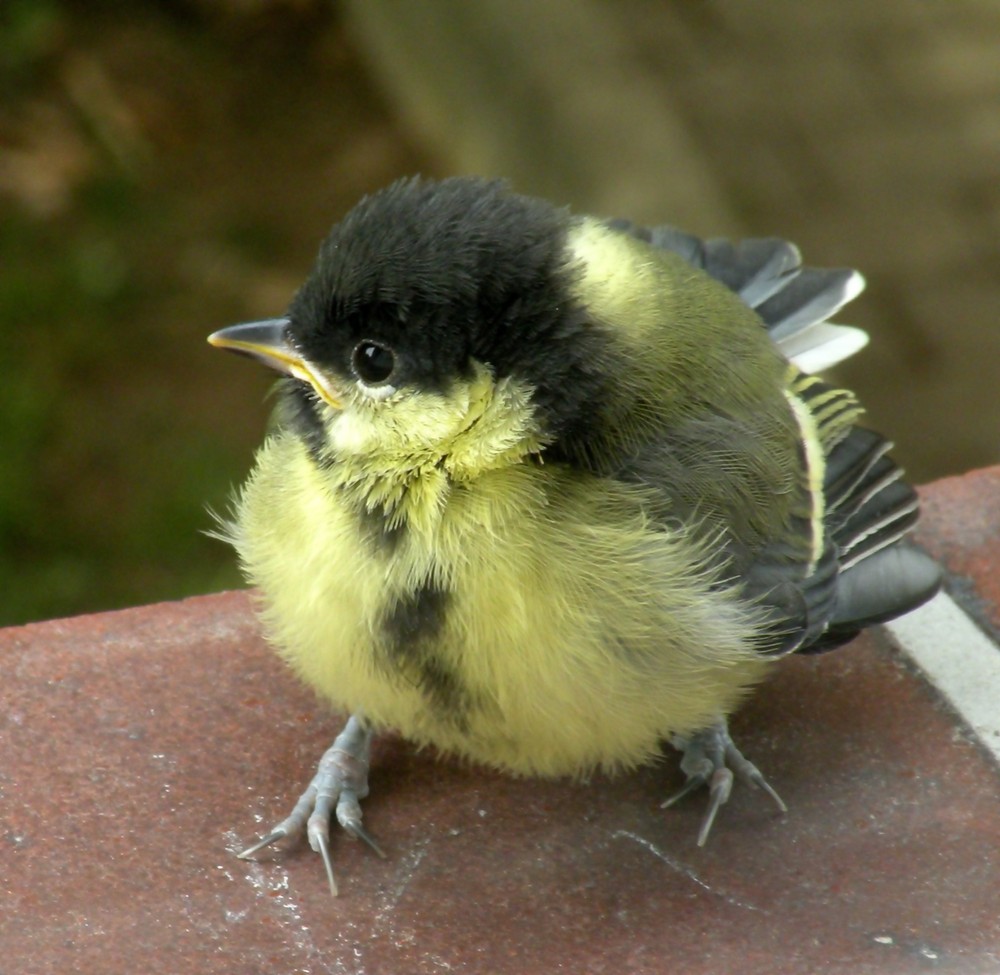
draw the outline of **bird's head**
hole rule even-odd
[[[652,327],[675,316],[674,299],[691,289],[675,287],[677,272],[657,250],[592,218],[578,218],[544,201],[511,193],[502,182],[456,177],[441,181],[403,180],[361,201],[328,235],[310,275],[283,318],[225,328],[209,337],[213,345],[248,354],[287,374],[285,411],[317,456],[361,464],[368,473],[408,472],[436,467],[461,480],[539,452],[600,468],[617,462],[669,406],[672,388],[679,388],[687,356],[669,343],[693,340],[693,330]],[[698,274],[686,264],[682,275]]]
[[[576,292],[580,276],[579,261],[568,251],[567,236],[575,222],[565,210],[509,192],[502,183],[475,179],[451,179],[438,182],[407,179],[361,201],[328,235],[311,274],[293,300],[286,317],[230,327],[210,335],[212,345],[250,355],[289,376],[287,394],[315,452],[341,458],[356,455],[393,467],[435,464],[460,477],[536,453],[551,443],[581,441],[608,394],[607,343],[594,327],[593,315]]]

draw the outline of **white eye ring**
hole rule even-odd
[[[382,384],[375,386],[370,386],[360,380],[356,380],[356,385],[363,394],[374,401],[382,401],[393,395],[396,391],[396,387],[390,384]]]

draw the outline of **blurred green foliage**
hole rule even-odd
[[[55,45],[63,20],[59,5],[52,0],[6,0],[0,11],[0,95],[9,96],[22,84],[29,81]]]
[[[178,597],[242,584],[231,549],[204,534],[214,524],[207,508],[224,511],[264,432],[270,374],[208,348],[205,335],[231,321],[279,313],[308,267],[317,243],[331,222],[360,194],[413,165],[359,73],[330,3],[219,4],[136,2],[127,4],[78,0],[5,0],[0,5],[0,625]]]
[[[133,382],[147,370],[151,355],[162,342],[142,327],[144,308],[156,301],[163,284],[141,264],[142,254],[126,245],[129,230],[155,231],[158,219],[127,180],[102,178],[85,185],[67,219],[40,221],[12,212],[0,223],[0,327],[7,353],[0,359],[0,413],[3,417],[3,462],[0,466],[0,618],[12,621],[180,595],[238,583],[228,555],[196,532],[208,522],[203,506],[235,461],[207,433],[175,429],[168,402]],[[170,370],[171,358],[162,356],[162,366]]]

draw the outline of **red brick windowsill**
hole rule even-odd
[[[733,795],[704,851],[693,844],[703,804],[697,797],[667,811],[658,805],[681,782],[675,759],[614,781],[534,783],[440,761],[390,737],[376,742],[367,823],[389,853],[384,862],[342,836],[333,845],[343,895],[332,901],[320,865],[307,849],[261,854],[257,863],[237,860],[232,853],[287,811],[339,724],[260,641],[245,593],[224,594],[0,631],[0,890],[0,971],[13,973],[408,973],[834,973],[983,972],[1000,970],[1000,776],[990,747],[996,724],[969,711],[985,745],[962,719],[962,687],[947,699],[897,645],[933,632],[920,620],[912,630],[874,631],[836,654],[789,660],[734,721],[734,734],[791,806],[787,818],[776,815],[766,797],[744,789]],[[943,624],[950,651],[961,650],[969,632],[986,639],[983,665],[990,671],[1000,617],[1000,467],[926,487],[922,541],[949,569],[949,590],[970,629]],[[989,674],[967,680],[989,706]],[[1000,716],[1000,683],[991,689]]]

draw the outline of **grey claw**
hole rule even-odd
[[[332,896],[338,895],[330,847],[331,817],[335,815],[340,825],[351,835],[364,841],[378,856],[385,858],[386,854],[362,825],[362,812],[360,801],[368,795],[367,774],[372,733],[359,714],[351,716],[344,728],[320,760],[316,775],[297,801],[291,813],[266,836],[236,855],[242,859],[247,859],[260,850],[286,837],[300,838],[304,833],[312,850],[321,856]]]
[[[758,768],[741,753],[730,739],[725,750],[726,760],[728,764],[741,779],[762,790],[773,800],[782,813],[787,813],[788,807]]]
[[[678,790],[661,803],[661,808],[669,808],[673,806],[681,800],[693,792],[701,788],[706,784],[706,780],[701,777],[693,776]]]
[[[328,881],[331,895],[336,898],[339,894],[333,871],[333,867],[332,858],[329,851],[328,837],[321,833],[315,835],[316,845],[315,849],[320,853],[324,866]]]
[[[685,785],[661,804],[664,809],[705,785],[709,787],[709,803],[698,832],[697,843],[700,848],[706,843],[720,808],[728,801],[735,779],[765,791],[782,813],[787,812],[787,806],[756,766],[743,756],[730,737],[725,720],[720,721],[692,735],[673,737],[672,744],[683,752],[681,767],[687,777]]]
[[[702,848],[706,843],[719,810],[728,800],[731,793],[733,781],[733,775],[729,768],[718,768],[713,774],[709,786],[709,805],[700,827],[697,839],[697,845]]]
[[[360,823],[353,823],[351,824],[343,824],[345,829],[350,833],[367,844],[380,858],[386,859],[387,855],[371,835],[362,827]]]
[[[288,835],[287,831],[283,829],[276,829],[271,832],[255,843],[236,854],[238,859],[248,859],[262,849],[284,838]]]
[[[755,777],[751,780],[768,795],[774,802],[777,806],[780,812],[784,814],[788,812],[788,807],[777,792],[763,776],[758,772],[759,777]]]

